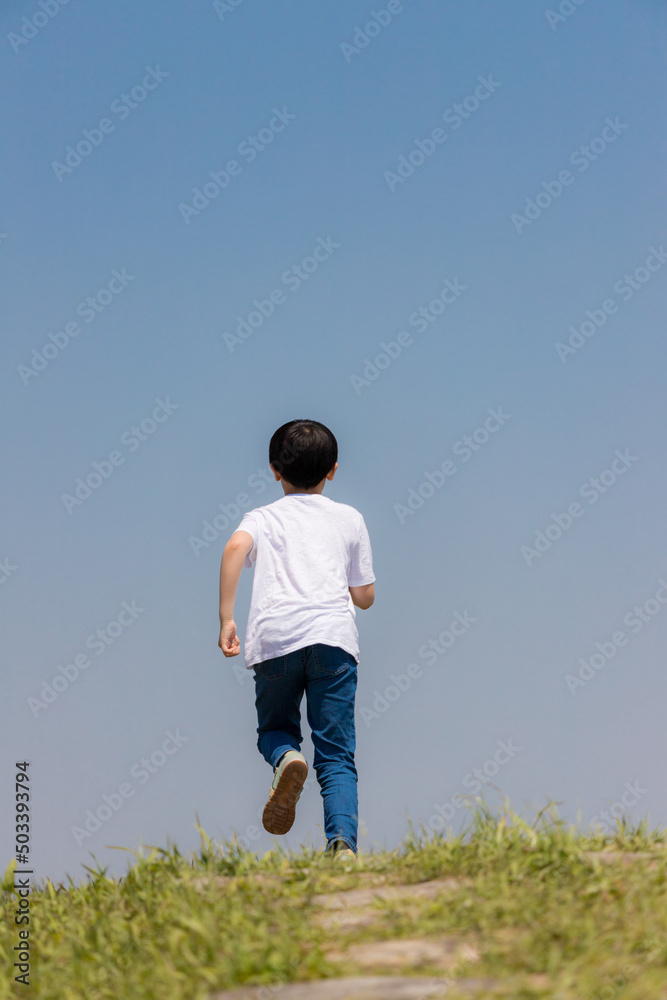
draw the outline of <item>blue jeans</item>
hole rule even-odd
[[[339,647],[317,643],[255,665],[254,670],[258,724],[257,748],[273,769],[288,750],[299,750],[302,742],[300,705],[305,691],[308,717],[314,748],[314,767],[324,804],[324,830],[327,841],[327,851],[340,838],[356,853],[358,824],[357,774],[354,759],[356,745],[354,707],[357,682],[357,664],[353,656]]]

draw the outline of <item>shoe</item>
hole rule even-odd
[[[333,844],[331,849],[327,852],[333,860],[344,861],[357,860],[357,855],[353,850],[349,848],[346,842],[341,840],[337,840]]]
[[[308,766],[302,754],[296,751],[288,751],[282,758],[275,770],[270,796],[264,808],[262,820],[264,829],[271,834],[282,835],[290,830],[294,822],[296,804],[299,798],[308,773]]]
[[[335,854],[335,861],[357,861],[357,856],[354,851],[348,848],[337,851]]]

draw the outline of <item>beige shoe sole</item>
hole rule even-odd
[[[292,827],[295,817],[296,804],[308,774],[308,765],[303,761],[295,759],[286,764],[284,768],[276,788],[271,790],[269,799],[264,809],[262,820],[264,829],[271,834],[280,835],[287,833]]]

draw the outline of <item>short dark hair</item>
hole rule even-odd
[[[283,424],[272,436],[269,447],[269,462],[291,486],[303,489],[310,489],[320,483],[333,468],[337,461],[338,450],[336,438],[326,426],[316,420],[298,419]]]

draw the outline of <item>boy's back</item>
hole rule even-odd
[[[359,649],[354,607],[348,587],[364,586],[374,581],[370,542],[363,516],[353,507],[317,493],[289,493],[272,503],[247,512],[237,528],[251,535],[254,544],[243,563],[248,567],[255,565],[251,602],[245,640],[245,664],[250,670],[256,664],[318,642],[342,648],[359,660]]]
[[[270,795],[263,812],[263,827],[272,834],[286,834],[293,824],[296,804],[308,773],[308,765],[300,750],[302,739],[300,704],[305,693],[314,751],[313,763],[323,800],[326,851],[336,856],[355,855],[357,846],[358,812],[354,705],[357,681],[358,643],[354,607],[369,608],[376,598],[370,541],[363,517],[357,509],[322,496],[324,484],[334,478],[337,467],[338,442],[327,426],[312,420],[293,420],[279,427],[269,444],[269,464],[285,495],[275,502],[247,512],[225,547],[220,568],[220,632],[218,644],[226,657],[241,653],[234,617],[234,602],[243,565],[255,568],[245,643],[246,666],[254,671],[257,717],[257,747],[274,772]]]

